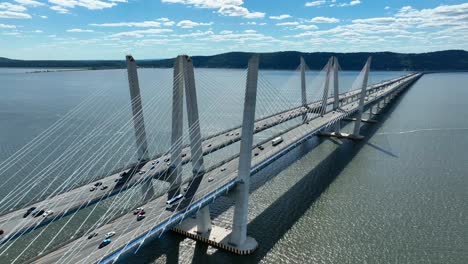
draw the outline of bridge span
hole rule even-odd
[[[130,173],[131,168],[125,170],[49,198],[10,212],[0,216],[0,225],[2,229],[10,235],[9,240],[21,235],[30,231],[58,220],[65,216],[85,208],[144,182],[149,178],[159,178],[169,174],[169,170],[171,158],[171,153],[159,155],[159,157],[143,163],[132,173],[132,177],[129,178],[121,184],[117,183],[121,177],[122,173]],[[316,101],[311,103],[306,107],[297,107],[259,119],[255,121],[255,127],[254,134],[259,133],[296,118],[300,117],[309,112],[316,112],[321,110],[322,106],[322,101]],[[203,155],[208,155],[208,154],[240,141],[242,135],[241,126],[238,126],[205,138],[202,143]],[[45,219],[39,218],[23,218],[24,213],[31,207],[42,208],[54,211],[54,217],[50,217]],[[384,87],[404,80],[408,76],[404,76],[389,80],[381,83],[368,86],[366,90],[367,95],[373,94]],[[360,93],[359,89],[339,95],[339,104],[342,105],[350,101],[357,101]],[[190,148],[187,146],[182,149],[182,165],[189,163],[192,159],[191,158]],[[104,190],[100,190],[99,186],[96,190],[91,192],[89,189],[98,184],[102,184],[101,186],[109,186]],[[335,100],[333,97],[327,98],[327,107],[332,106]],[[2,239],[0,244],[7,242],[7,239]],[[146,171],[142,175],[138,171]]]
[[[185,199],[194,201],[189,204],[182,204],[175,211],[166,209],[167,198],[163,196],[148,202],[144,206],[147,216],[141,221],[135,221],[135,216],[130,212],[95,230],[99,234],[115,232],[112,242],[107,248],[98,249],[102,240],[101,236],[89,239],[85,236],[77,239],[67,244],[55,251],[35,260],[34,263],[57,263],[61,262],[74,263],[111,263],[121,256],[136,249],[144,242],[160,236],[167,231],[172,230],[203,241],[211,241],[211,245],[226,249],[229,240],[228,233],[216,230],[214,226],[211,232],[216,231],[221,237],[213,239],[213,235],[203,236],[192,230],[184,230],[184,223],[188,223],[189,227],[193,228],[196,224],[194,217],[201,209],[212,203],[218,198],[235,189],[239,183],[238,176],[239,157],[235,157],[223,164],[210,169],[201,178],[196,192],[185,196]],[[251,155],[258,157],[250,168],[250,175],[254,174],[266,166],[303,142],[317,135],[345,119],[357,113],[360,107],[359,100],[343,101],[339,110],[328,110],[323,116],[319,116],[276,136],[282,136],[283,141],[280,145],[272,146],[270,139],[260,143],[251,150]],[[364,108],[367,109],[377,105],[383,108],[383,102],[388,103],[399,93],[412,85],[423,74],[411,74],[382,85],[367,88],[367,95],[364,99]],[[235,252],[239,254],[247,254],[251,252],[247,249]],[[301,116],[301,111],[296,109],[296,117]],[[356,92],[357,97],[361,92]]]
[[[200,133],[197,102],[192,61],[188,56],[179,56],[174,66],[173,116],[182,110],[183,92],[185,88],[190,137],[190,144],[182,147],[182,117],[172,119],[172,146],[169,152],[150,159],[148,155],[135,59],[127,55],[128,77],[132,100],[133,118],[140,163],[123,171],[5,214],[0,217],[0,226],[6,233],[0,241],[0,245],[8,243],[27,233],[128,189],[141,185],[144,195],[153,190],[151,179],[163,180],[170,184],[163,194],[156,197],[149,196],[143,205],[145,214],[136,221],[134,212],[118,214],[111,222],[96,225],[90,233],[78,238],[72,238],[60,247],[46,252],[33,259],[32,263],[112,263],[121,256],[133,251],[143,244],[171,230],[240,255],[252,253],[258,246],[255,240],[247,236],[247,209],[250,177],[305,141],[315,136],[335,137],[358,140],[361,122],[373,122],[372,117],[400,93],[409,87],[424,74],[413,73],[373,85],[367,85],[370,68],[370,58],[363,69],[360,88],[339,94],[338,83],[338,60],[332,57],[326,66],[326,78],[322,99],[308,103],[305,93],[305,62],[301,59],[301,79],[302,105],[256,120],[254,120],[258,77],[258,57],[254,56],[249,63],[244,108],[243,124],[202,139]],[[216,199],[234,190],[236,197],[236,203],[232,231],[211,225],[209,207]],[[239,154],[231,157],[208,169],[204,168],[202,157],[240,141],[241,146]],[[285,123],[294,119],[298,123],[257,144],[253,145],[253,135]],[[22,217],[29,207],[43,208],[54,212],[53,217]],[[192,162],[193,174],[188,181],[182,182],[181,167]],[[341,133],[341,121],[354,121],[354,130],[352,134]],[[103,234],[110,234],[111,239],[104,245]],[[329,96],[330,82],[333,82],[333,96]],[[363,119],[363,113],[369,111],[369,119]],[[107,186],[107,189],[93,188],[93,186]],[[178,202],[168,207],[168,201]]]

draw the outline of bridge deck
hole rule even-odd
[[[5,236],[0,242],[2,244],[17,236],[25,233],[36,228],[50,223],[59,219],[63,216],[70,214],[118,193],[139,183],[150,177],[157,177],[162,175],[168,171],[168,164],[164,161],[171,157],[168,154],[148,162],[140,168],[148,172],[142,175],[137,173],[123,185],[117,186],[115,181],[119,178],[121,172],[112,175],[46,199],[28,206],[8,213],[0,217],[0,226],[5,232]],[[298,107],[257,120],[255,124],[255,133],[258,133],[297,117],[301,116],[308,111],[315,111],[321,107],[321,102],[314,102],[309,105],[309,109],[302,107]],[[239,141],[241,137],[241,130],[240,126],[206,138],[202,143],[203,153],[205,155]],[[30,216],[23,218],[23,214],[32,206],[46,210],[51,210],[55,213],[46,219],[41,216],[35,218]],[[380,87],[397,82],[408,76],[404,76],[370,86],[366,89],[369,94],[374,92]],[[346,103],[347,99],[356,100],[360,91],[356,90],[339,96],[341,103]],[[183,164],[190,162],[190,149],[186,146],[182,151],[183,158],[182,161]],[[89,189],[97,182],[102,182],[102,186],[108,186],[107,190],[100,190],[100,186],[91,193]],[[332,105],[334,100],[333,98],[328,98],[328,105]],[[156,167],[151,171],[152,165]]]
[[[146,239],[163,233],[190,216],[202,207],[209,204],[235,186],[237,174],[238,158],[235,158],[205,174],[193,199],[194,203],[190,207],[177,211],[173,216],[173,212],[165,209],[166,197],[160,197],[149,202],[144,206],[146,213],[146,218],[141,221],[136,221],[136,217],[131,213],[126,214],[111,222],[95,230],[99,235],[88,240],[86,236],[77,239],[49,254],[35,261],[34,263],[91,263],[101,261],[105,263],[111,262],[115,257],[136,247]],[[252,172],[260,169],[331,124],[331,122],[340,120],[349,116],[358,110],[358,102],[355,101],[342,106],[343,111],[329,111],[322,117],[315,118],[306,124],[302,124],[282,134],[284,142],[274,147],[269,141],[262,144],[264,149],[255,148],[251,151],[260,154],[253,160]],[[421,75],[417,74],[405,78],[402,82],[395,82],[391,85],[368,96],[366,105],[372,104],[391,92],[412,82]],[[113,231],[117,234],[112,238],[112,243],[102,249],[98,249],[98,245],[102,242],[104,234]],[[208,178],[215,179],[209,183]],[[225,172],[220,170],[226,168]]]

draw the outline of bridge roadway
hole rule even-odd
[[[5,235],[0,241],[0,245],[34,229],[58,220],[62,217],[77,211],[118,193],[140,183],[149,177],[160,177],[167,173],[169,165],[166,161],[170,159],[170,154],[166,154],[143,165],[141,169],[147,172],[143,174],[137,173],[124,184],[117,186],[116,183],[122,172],[117,173],[104,178],[76,188],[35,203],[0,216],[0,229],[4,229]],[[265,117],[256,121],[255,126],[255,133],[258,133],[282,123],[298,117],[308,112],[313,112],[319,110],[321,106],[321,102],[317,101],[309,104],[309,109],[302,107],[298,107]],[[203,154],[206,155],[217,150],[239,141],[241,137],[241,127],[240,126],[218,133],[204,139],[202,143]],[[23,219],[24,214],[30,206],[46,210],[52,210],[54,214],[46,218],[29,216]],[[399,81],[411,75],[407,75],[372,85],[367,88],[367,93],[371,94],[386,86]],[[340,105],[349,101],[358,100],[360,90],[354,90],[340,95]],[[190,147],[184,147],[182,151],[182,164],[190,163]],[[108,186],[107,190],[102,190],[100,185],[95,191],[91,192],[90,189],[96,182],[101,182],[103,186]],[[333,104],[334,100],[331,96],[327,102],[328,107]],[[151,169],[154,165],[155,169]]]
[[[209,204],[235,187],[237,174],[238,159],[237,157],[209,171],[202,177],[198,190],[193,195],[184,199],[194,201],[191,206],[178,208],[174,211],[165,209],[166,196],[162,196],[145,204],[146,218],[140,221],[136,221],[136,216],[131,212],[122,216],[107,224],[94,230],[98,235],[90,239],[85,235],[40,258],[34,260],[33,263],[112,263],[116,257],[137,247],[147,239],[160,235],[194,214],[201,208]],[[276,146],[272,146],[270,141],[262,142],[263,150],[256,146],[253,150],[252,173],[254,173],[313,136],[331,124],[349,116],[358,111],[358,102],[354,101],[342,106],[340,111],[329,111],[322,117],[317,117],[304,124],[299,125],[285,132],[281,135],[284,141]],[[406,77],[399,82],[395,82],[387,87],[368,96],[366,102],[366,106],[375,103],[388,94],[399,89],[406,89],[423,74],[414,74]],[[116,233],[109,245],[100,249],[98,247],[103,240],[105,234],[112,231]],[[215,179],[209,183],[208,178]]]

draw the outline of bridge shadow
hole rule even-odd
[[[248,235],[255,238],[259,244],[259,248],[254,254],[247,256],[239,256],[220,250],[213,250],[205,244],[200,242],[191,242],[194,246],[193,255],[187,252],[187,256],[179,256],[179,248],[185,237],[170,233],[164,235],[164,239],[157,239],[134,255],[130,254],[119,263],[164,263],[160,256],[166,256],[166,263],[259,263],[276,244],[312,206],[312,205],[354,158],[357,153],[366,145],[374,148],[394,158],[399,157],[388,151],[368,141],[376,132],[399,104],[401,100],[400,96],[379,113],[378,124],[364,124],[360,132],[366,138],[361,141],[356,141],[329,139],[318,139],[314,138],[298,147],[299,151],[309,152],[311,146],[326,143],[331,143],[339,146],[317,165],[304,174],[302,178],[280,197],[248,224]],[[274,168],[266,168],[269,175],[260,173],[253,178],[251,193],[262,186],[295,161],[298,157],[288,158],[288,154],[269,166]],[[234,200],[230,196],[219,199],[221,200],[212,207],[212,216],[216,217],[233,205]],[[284,164],[279,166],[274,163]],[[289,163],[285,167],[284,162]],[[216,209],[217,205],[221,208]]]

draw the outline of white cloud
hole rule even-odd
[[[323,5],[327,3],[327,1],[323,0],[317,0],[319,1],[306,2],[305,5],[307,7],[314,7]]]
[[[45,5],[45,4],[38,1],[32,0],[13,0],[16,2],[22,5],[26,6],[30,6],[34,7],[41,6]]]
[[[164,3],[174,3],[187,5],[196,7],[197,8],[218,9],[217,13],[227,16],[238,16],[246,18],[263,18],[265,15],[265,13],[259,12],[250,12],[247,8],[243,7],[243,0],[160,0]]]
[[[281,14],[283,15],[275,16],[270,16],[269,18],[273,20],[281,20],[293,17],[288,14]]]
[[[73,28],[75,29],[68,29],[67,32],[78,33],[90,33],[95,31],[87,29]]]
[[[13,29],[17,27],[15,25],[1,24],[0,22],[0,28],[7,29]]]
[[[18,12],[6,11],[0,11],[0,18],[4,18],[19,19],[28,19],[32,18],[30,14]]]
[[[43,33],[43,31],[41,30],[36,30],[32,32],[36,33]]]
[[[299,25],[295,28],[305,30],[314,30],[319,28],[315,25]]]
[[[301,24],[298,22],[281,22],[283,23],[278,23],[275,25],[280,26],[296,26]]]
[[[388,6],[387,6],[383,9],[388,10],[391,8]]]
[[[0,2],[0,9],[3,9],[8,11],[17,12],[23,12],[27,10],[27,8],[21,5],[12,4],[7,2]]]
[[[47,19],[49,17],[44,15],[43,15],[39,16],[44,19]]]
[[[140,22],[118,22],[114,23],[90,24],[91,26],[104,27],[159,27],[161,26],[161,22],[153,21],[144,21]]]
[[[178,28],[179,27],[184,28],[191,28],[199,26],[209,26],[213,24],[213,22],[206,23],[196,22],[189,20],[183,20],[177,23]]]
[[[68,9],[65,8],[61,6],[51,6],[50,9],[56,11],[61,14],[65,14],[69,13]]]
[[[117,33],[110,36],[111,37],[118,37],[116,38],[125,37],[134,37],[139,38],[150,35],[158,35],[162,33],[171,32],[173,32],[173,30],[169,29],[148,29],[144,30],[139,30],[123,32]]]
[[[22,19],[30,19],[32,16],[24,12],[28,9],[22,5],[19,5],[6,2],[0,2],[0,18]]]
[[[340,20],[336,18],[330,17],[324,17],[318,16],[320,17],[315,17],[309,20],[307,20],[307,22],[318,23],[336,23],[340,22]]]
[[[69,9],[77,7],[77,6],[86,8],[90,10],[99,10],[107,8],[111,8],[117,5],[117,3],[125,3],[128,1],[126,0],[111,0],[108,2],[103,1],[99,0],[48,0],[49,4],[50,3],[54,5],[50,8],[56,11],[59,13],[65,14],[69,12],[68,8]]]
[[[397,20],[393,17],[376,17],[376,18],[358,19],[352,20],[353,23],[372,24],[386,24],[395,22]]]
[[[360,0],[352,0],[349,2],[339,2],[336,0],[316,0],[318,1],[306,2],[305,5],[307,7],[319,7],[327,5],[329,5],[329,7],[345,7],[358,5],[362,3]]]

